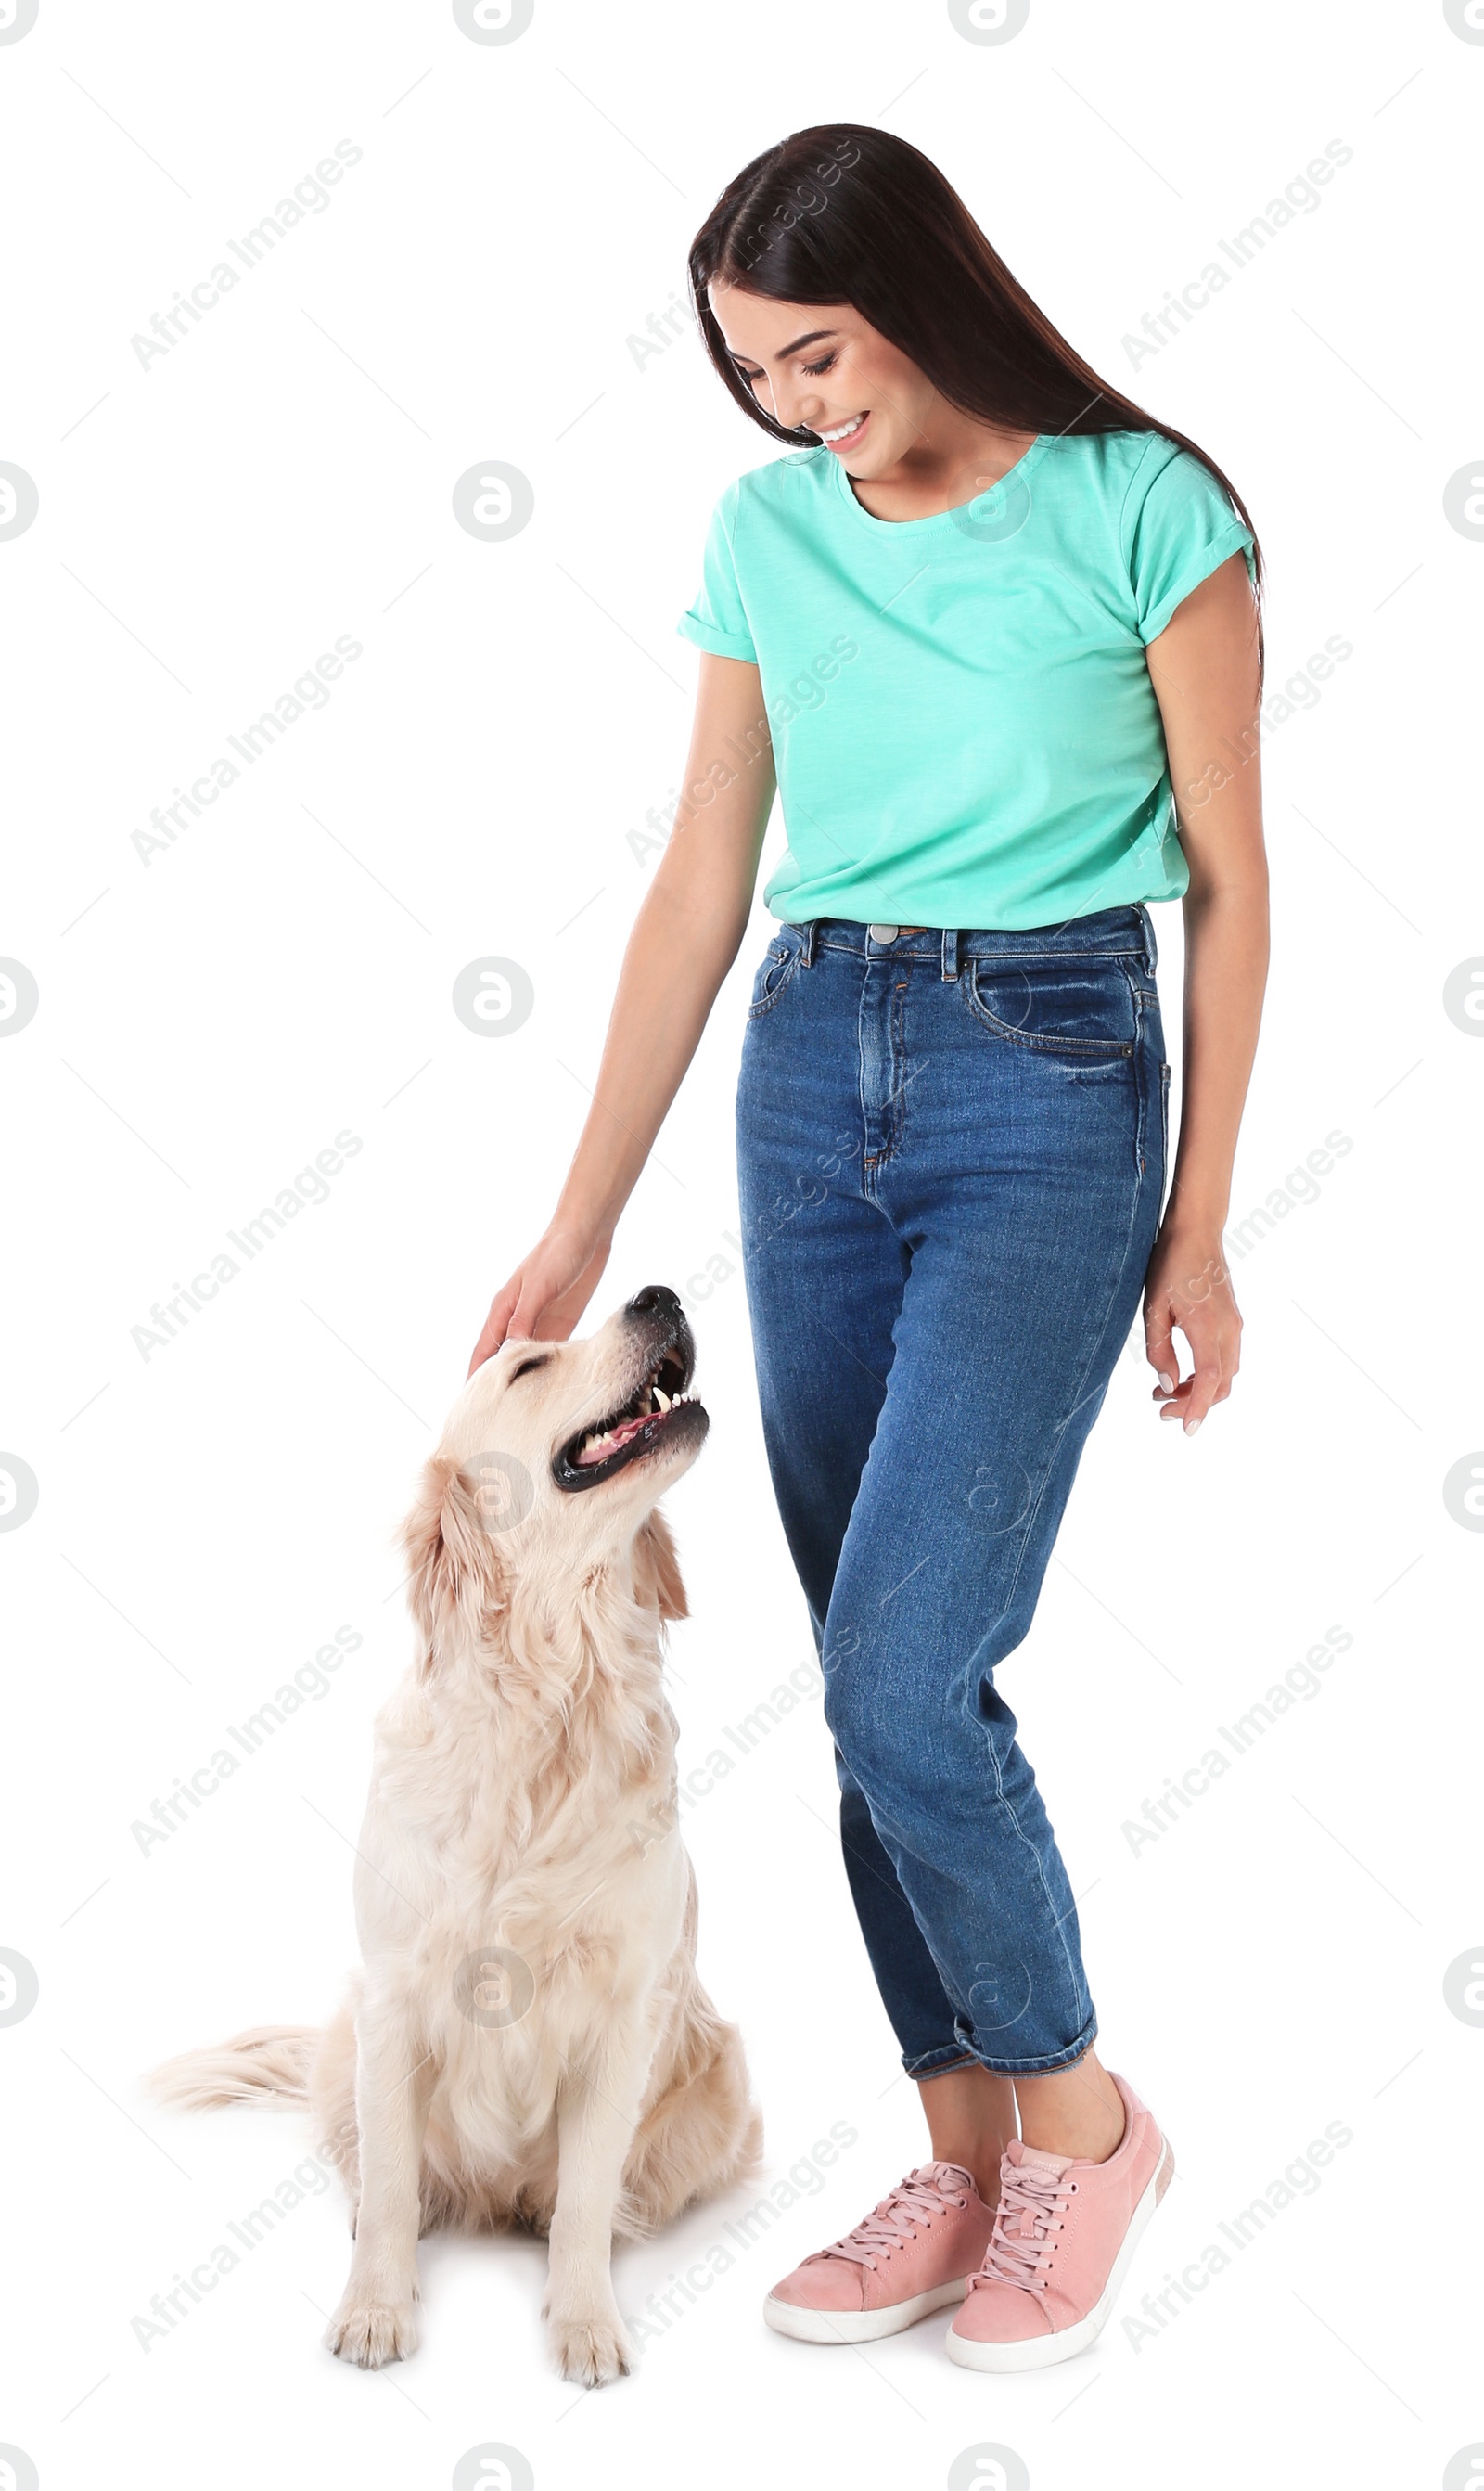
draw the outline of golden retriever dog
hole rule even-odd
[[[678,1298],[649,1286],[586,1341],[509,1341],[470,1379],[452,1409],[403,1533],[418,1647],[413,1667],[378,1718],[374,1766],[354,1887],[364,1970],[329,2029],[261,2028],[169,2063],[154,2079],[160,2097],[192,2108],[250,2099],[307,2102],[352,2196],[354,2245],[349,2279],[325,2339],[339,2356],[371,2368],[416,2349],[419,2231],[527,2226],[550,2235],[545,2319],[562,2374],[597,2386],[630,2366],[609,2268],[613,2236],[641,2237],[743,2174],[762,2144],[737,2028],[719,2018],[696,1974],[696,1880],[677,1830],[675,1722],[662,1687],[663,1624],[687,1614],[672,1539],[655,1501],[697,1456],[710,1423],[690,1387],[694,1345]]]

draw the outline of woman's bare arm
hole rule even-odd
[[[1255,609],[1242,556],[1229,559],[1184,601],[1147,654],[1163,719],[1181,842],[1190,870],[1183,909],[1185,933],[1182,1108],[1173,1185],[1145,1287],[1147,1355],[1160,1376],[1161,1417],[1178,1417],[1191,1433],[1213,1404],[1227,1398],[1238,1365],[1241,1326],[1222,1247],[1237,1133],[1257,1042],[1268,955],[1267,878],[1263,837],[1258,727],[1260,689]],[[1171,1330],[1185,1333],[1195,1371],[1181,1382]]]
[[[471,1360],[470,1373],[509,1337],[566,1338],[581,1315],[604,1269],[616,1225],[692,1058],[720,984],[736,957],[750,913],[760,853],[775,785],[771,747],[757,665],[703,652],[688,760],[671,836],[633,927],[621,971],[593,1103],[549,1227],[495,1297]]]

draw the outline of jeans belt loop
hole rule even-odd
[[[959,963],[960,930],[956,928],[944,929],[942,949],[942,976],[945,981],[956,981],[959,975]]]
[[[1152,918],[1148,906],[1141,903],[1140,908],[1145,937],[1148,966],[1151,977],[1157,968],[1158,949]]]
[[[800,929],[801,937],[800,963],[804,968],[810,968],[814,964],[818,926],[818,920],[812,920],[805,923]]]

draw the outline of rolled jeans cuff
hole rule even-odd
[[[975,2045],[969,2032],[957,2022],[955,2028],[964,2048],[975,2061],[989,2072],[1009,2077],[1032,2076],[1062,2070],[1074,2065],[1085,2056],[1096,2037],[1097,2024],[1095,2013],[1091,2012],[1079,2036],[1062,2050],[1048,2054],[1019,2059],[997,2055]]]
[[[972,2052],[956,2044],[945,2044],[928,2051],[915,2054],[902,2053],[904,2069],[914,2080],[931,2077],[960,2067],[977,2064]]]

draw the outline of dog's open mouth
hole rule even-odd
[[[693,1368],[693,1352],[687,1333],[660,1352],[627,1400],[605,1419],[579,1431],[563,1446],[553,1463],[553,1477],[560,1487],[572,1491],[597,1484],[633,1460],[677,1445],[682,1436],[691,1438],[709,1422],[703,1404],[687,1392]]]

